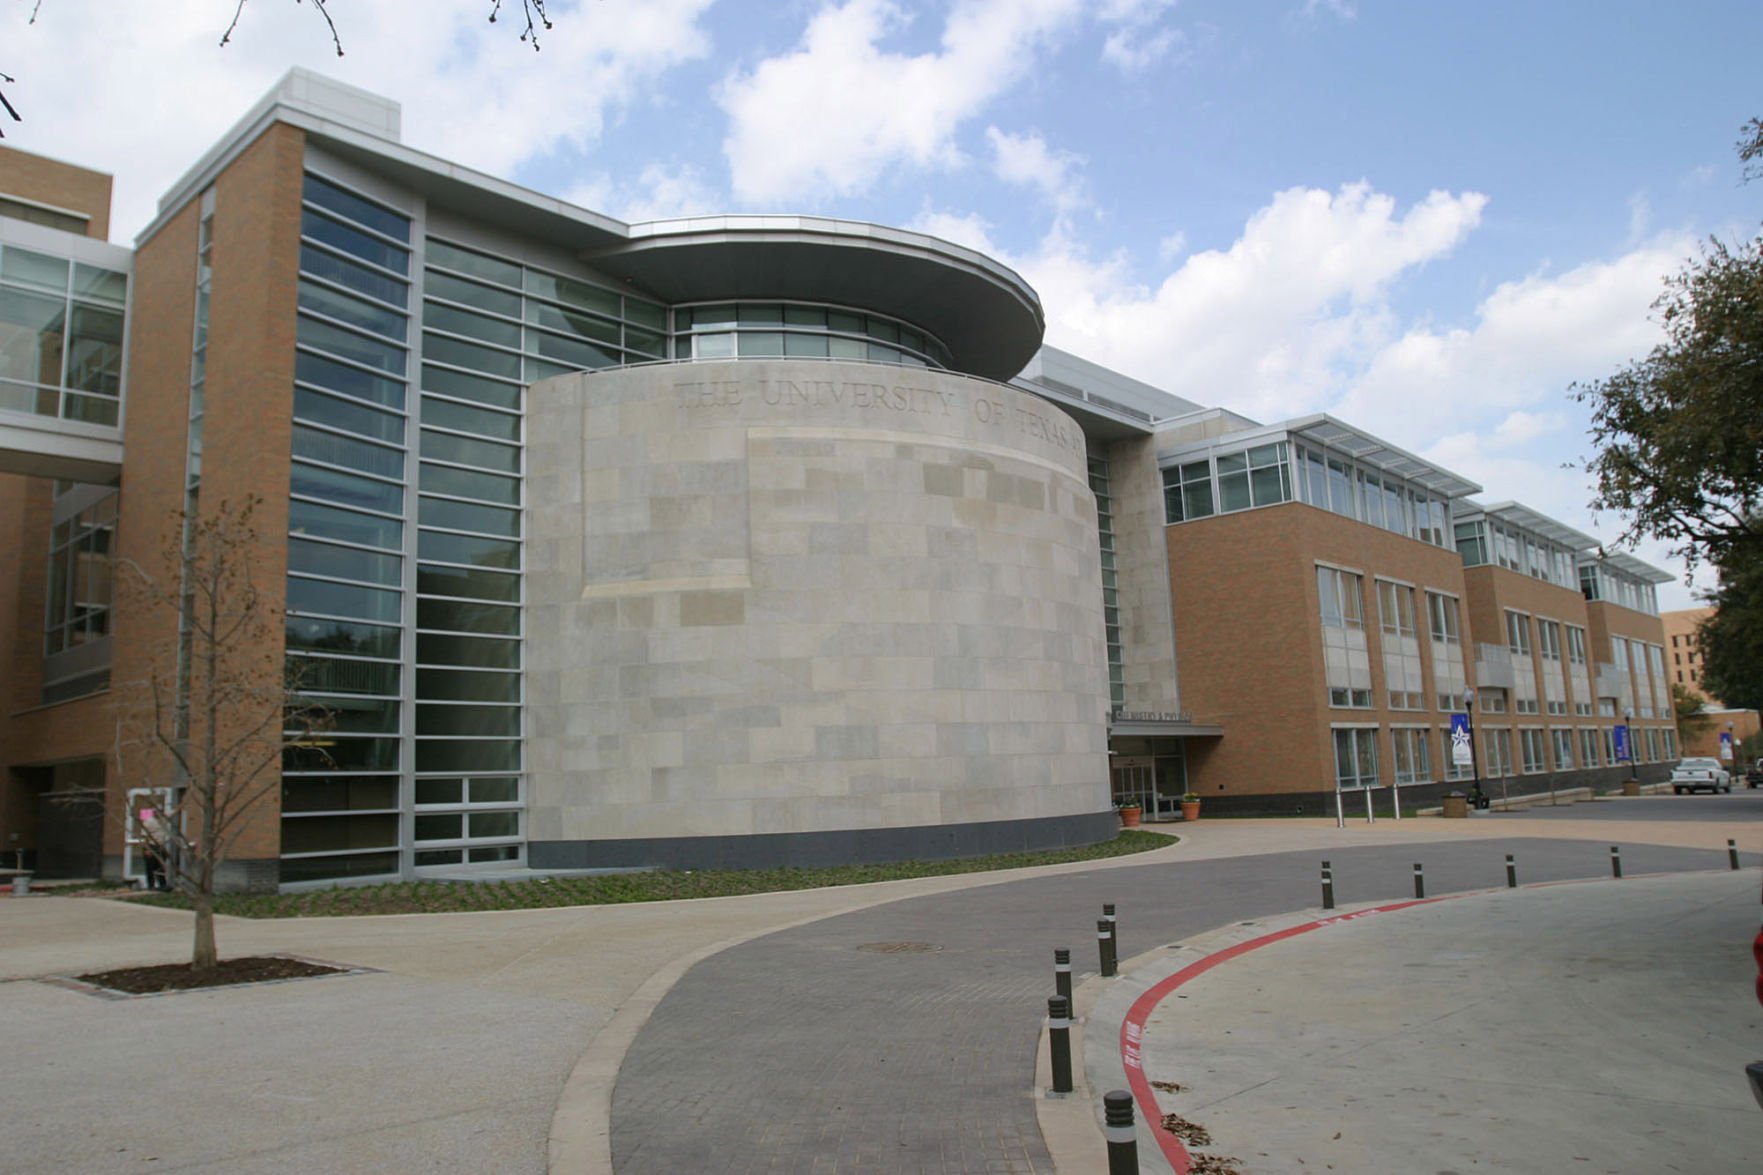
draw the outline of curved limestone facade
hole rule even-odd
[[[782,359],[652,365],[558,377],[533,386],[528,407],[527,681],[531,866],[803,864],[960,855],[1096,841],[1112,834],[1104,704],[1107,692],[1096,521],[1081,431],[1057,407],[1007,387],[933,369]]]

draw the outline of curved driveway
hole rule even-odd
[[[1047,1171],[1053,1168],[1036,1123],[1031,1074],[1055,947],[1070,946],[1079,971],[1095,968],[1095,920],[1106,900],[1118,905],[1123,957],[1230,923],[1317,905],[1319,858],[1330,855],[1342,904],[1411,896],[1413,862],[1423,861],[1430,894],[1504,885],[1504,853],[1515,853],[1523,882],[1609,875],[1608,842],[1547,838],[1537,820],[1622,814],[1644,807],[1661,816],[1681,802],[1662,797],[1639,804],[1579,805],[1539,817],[1518,813],[1478,819],[1477,839],[1319,850],[1073,872],[900,901],[800,926],[736,946],[699,963],[666,995],[625,1056],[612,1104],[611,1139],[614,1168],[622,1175],[681,1172],[894,1172]],[[1627,874],[1716,868],[1726,863],[1723,842],[1700,849],[1637,843],[1623,847]],[[1689,819],[1757,819],[1763,805],[1720,796],[1720,813],[1699,802]],[[1409,821],[1415,835],[1432,840],[1439,822]],[[1522,824],[1525,837],[1483,839],[1489,832]]]

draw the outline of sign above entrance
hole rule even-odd
[[[1121,710],[1112,712],[1111,718],[1115,721],[1124,722],[1166,722],[1187,723],[1192,720],[1188,712],[1133,712]]]

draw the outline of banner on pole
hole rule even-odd
[[[1452,713],[1451,718],[1450,734],[1452,765],[1457,766],[1473,766],[1473,760],[1469,717],[1468,713]]]
[[[1619,724],[1613,727],[1613,743],[1616,762],[1627,762],[1631,760],[1629,741],[1629,726]]]

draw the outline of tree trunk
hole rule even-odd
[[[193,895],[193,900],[195,915],[192,966],[193,970],[203,970],[215,967],[218,962],[214,928],[213,897],[212,893],[199,888]]]

